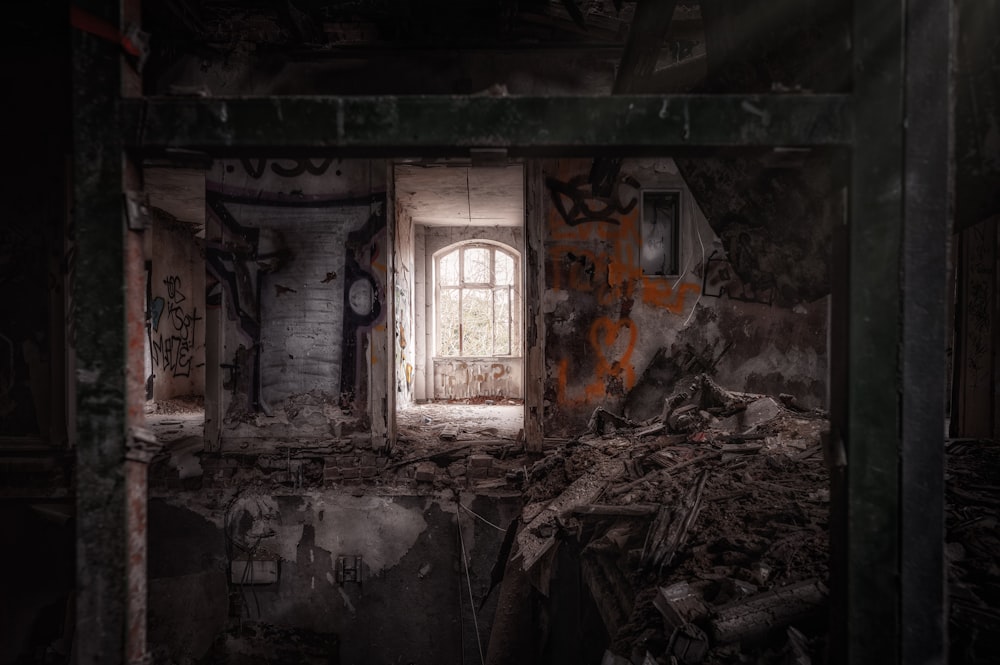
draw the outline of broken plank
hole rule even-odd
[[[763,444],[735,444],[722,444],[720,447],[721,452],[726,453],[756,453],[763,449]]]
[[[637,504],[618,506],[619,505],[597,504],[580,505],[571,511],[575,516],[612,517],[643,517],[655,513],[658,509],[656,505],[650,504]]]
[[[387,465],[386,469],[392,469],[397,468],[418,462],[425,461],[435,458],[449,455],[467,449],[471,447],[471,443],[467,443],[460,446],[440,451],[436,451],[428,454],[412,457]]]

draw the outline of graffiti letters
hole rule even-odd
[[[637,206],[638,198],[634,197],[623,203],[620,198],[619,188],[623,183],[637,190],[641,185],[630,176],[625,176],[615,181],[609,196],[601,196],[594,191],[587,177],[583,175],[577,175],[564,182],[552,177],[545,178],[549,189],[553,204],[567,225],[574,226],[592,222],[597,222],[615,225],[620,223],[617,216],[629,213]]]
[[[269,163],[268,159],[259,159],[253,160],[244,158],[239,161],[247,173],[252,179],[261,179],[268,165],[272,173],[282,177],[296,177],[306,173],[316,176],[325,174],[333,162],[333,158],[326,158],[316,164],[310,159],[282,160],[273,161]],[[281,162],[290,162],[292,165],[286,165]]]
[[[151,355],[154,365],[170,373],[175,377],[190,376],[196,341],[196,326],[198,321],[202,320],[194,307],[188,307],[186,295],[182,292],[182,282],[179,276],[170,276],[162,280],[166,290],[166,298],[158,296],[151,301],[148,314]]]

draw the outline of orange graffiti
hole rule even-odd
[[[570,395],[568,387],[568,369],[569,361],[566,357],[560,360],[557,377],[557,401],[562,404],[585,404],[600,400],[608,394],[609,381],[620,381],[622,389],[626,391],[632,388],[636,381],[634,368],[629,361],[634,349],[638,334],[637,328],[631,319],[612,320],[606,317],[601,317],[592,323],[589,334],[589,342],[597,360],[594,372],[594,379],[583,388],[582,394]]]
[[[405,363],[405,379],[407,385],[412,385],[413,366],[409,363]]]
[[[602,317],[593,323],[590,330],[590,342],[598,357],[597,375],[599,379],[611,376],[621,377],[624,372],[623,385],[626,390],[630,389],[635,383],[634,370],[629,360],[634,349],[637,336],[637,330],[631,319],[622,319],[614,323],[606,317]],[[614,358],[614,349],[619,346],[619,338],[624,327],[628,330],[628,337],[625,344],[625,348],[618,356],[619,360],[610,360],[609,355]]]

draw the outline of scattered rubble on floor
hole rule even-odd
[[[454,405],[464,415],[446,422],[418,409],[401,423],[395,447],[373,449],[370,439],[343,430],[326,439],[279,446],[267,451],[251,449],[200,454],[201,475],[178,479],[189,452],[165,449],[158,459],[170,482],[197,483],[202,487],[343,488],[350,492],[423,493],[471,489],[521,495],[524,504],[519,522],[510,528],[510,563],[504,547],[496,570],[519,568],[543,598],[558,577],[556,551],[568,547],[580,561],[580,578],[589,589],[609,639],[603,663],[809,663],[824,652],[826,635],[829,486],[820,435],[827,425],[825,412],[802,408],[792,395],[774,397],[727,391],[702,374],[680,380],[657,417],[639,423],[600,407],[594,411],[586,432],[573,439],[547,440],[542,456],[526,454],[519,418],[493,422],[473,417],[475,405]],[[154,464],[151,487],[164,486]],[[519,410],[517,404],[489,408]]]
[[[522,524],[513,555],[538,592],[548,596],[559,547],[572,547],[579,553],[582,571],[611,639],[603,663],[807,663],[822,653],[827,626],[828,478],[821,451],[820,434],[827,422],[821,412],[788,407],[790,399],[728,392],[701,374],[679,383],[657,419],[637,423],[599,408],[591,419],[588,433],[559,447],[528,468]]]

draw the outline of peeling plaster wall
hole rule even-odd
[[[396,406],[400,408],[409,405],[414,400],[414,374],[417,350],[414,309],[415,252],[413,219],[396,204],[396,223],[394,227],[394,248],[393,259],[394,283],[394,338]]]
[[[434,324],[433,320],[434,284],[434,253],[457,243],[474,240],[487,240],[500,243],[508,249],[513,249],[523,263],[524,249],[524,235],[521,227],[495,226],[430,226],[418,224],[416,228],[417,246],[422,248],[424,299],[425,306],[416,321],[418,338],[425,340],[425,347],[421,353],[422,367],[418,367],[418,386],[424,381],[423,394],[418,394],[418,399],[445,399],[500,396],[517,399],[523,397],[523,356],[521,352],[514,356],[483,359],[459,358],[435,358]],[[514,318],[513,325],[519,329],[522,325],[522,303],[512,310]],[[516,289],[520,299],[521,289],[519,283]]]
[[[202,242],[193,236],[191,225],[155,218],[151,232],[153,252],[149,276],[147,312],[147,329],[150,366],[146,384],[152,386],[152,399],[163,400],[185,395],[205,395],[205,263]]]
[[[219,308],[223,341],[222,441],[284,437],[324,437],[341,424],[365,431],[370,423],[369,382],[388,359],[372,352],[373,334],[385,334],[387,261],[384,161],[323,159],[247,159],[217,162],[207,181],[207,306]]]
[[[429,664],[463,662],[463,639],[467,657],[478,651],[469,635],[463,636],[463,625],[472,623],[461,543],[469,559],[469,578],[477,608],[490,585],[490,572],[504,533],[460,510],[453,495],[351,496],[339,491],[315,491],[287,496],[244,490],[239,494],[183,493],[150,502],[150,638],[153,652],[222,662],[240,653],[275,654],[280,644],[254,644],[251,636],[262,629],[237,631],[241,623],[282,629],[285,640],[302,633],[328,636],[332,652],[314,662]],[[488,497],[461,492],[457,501],[494,523],[507,525],[520,511],[520,498]],[[225,571],[245,567],[250,548],[257,560],[278,560],[278,581],[252,585],[233,584]],[[338,581],[339,557],[362,557],[362,582]],[[488,640],[497,595],[496,591],[478,615],[480,634]],[[182,607],[171,589],[187,589],[200,600],[196,607]]]
[[[546,326],[545,433],[551,437],[580,431],[597,405],[639,420],[657,415],[674,383],[686,373],[708,372],[734,391],[793,392],[807,405],[822,405],[826,382],[826,299],[777,305],[773,285],[762,279],[744,278],[733,263],[754,265],[746,250],[726,249],[672,159],[625,159],[608,195],[592,193],[588,180],[593,160],[547,160],[543,167],[547,194],[545,291],[542,305]],[[640,265],[640,194],[642,190],[680,190],[679,276],[667,277],[643,275]],[[738,237],[749,243],[769,243],[770,238],[753,229]],[[818,266],[814,292],[823,293],[826,266]]]

